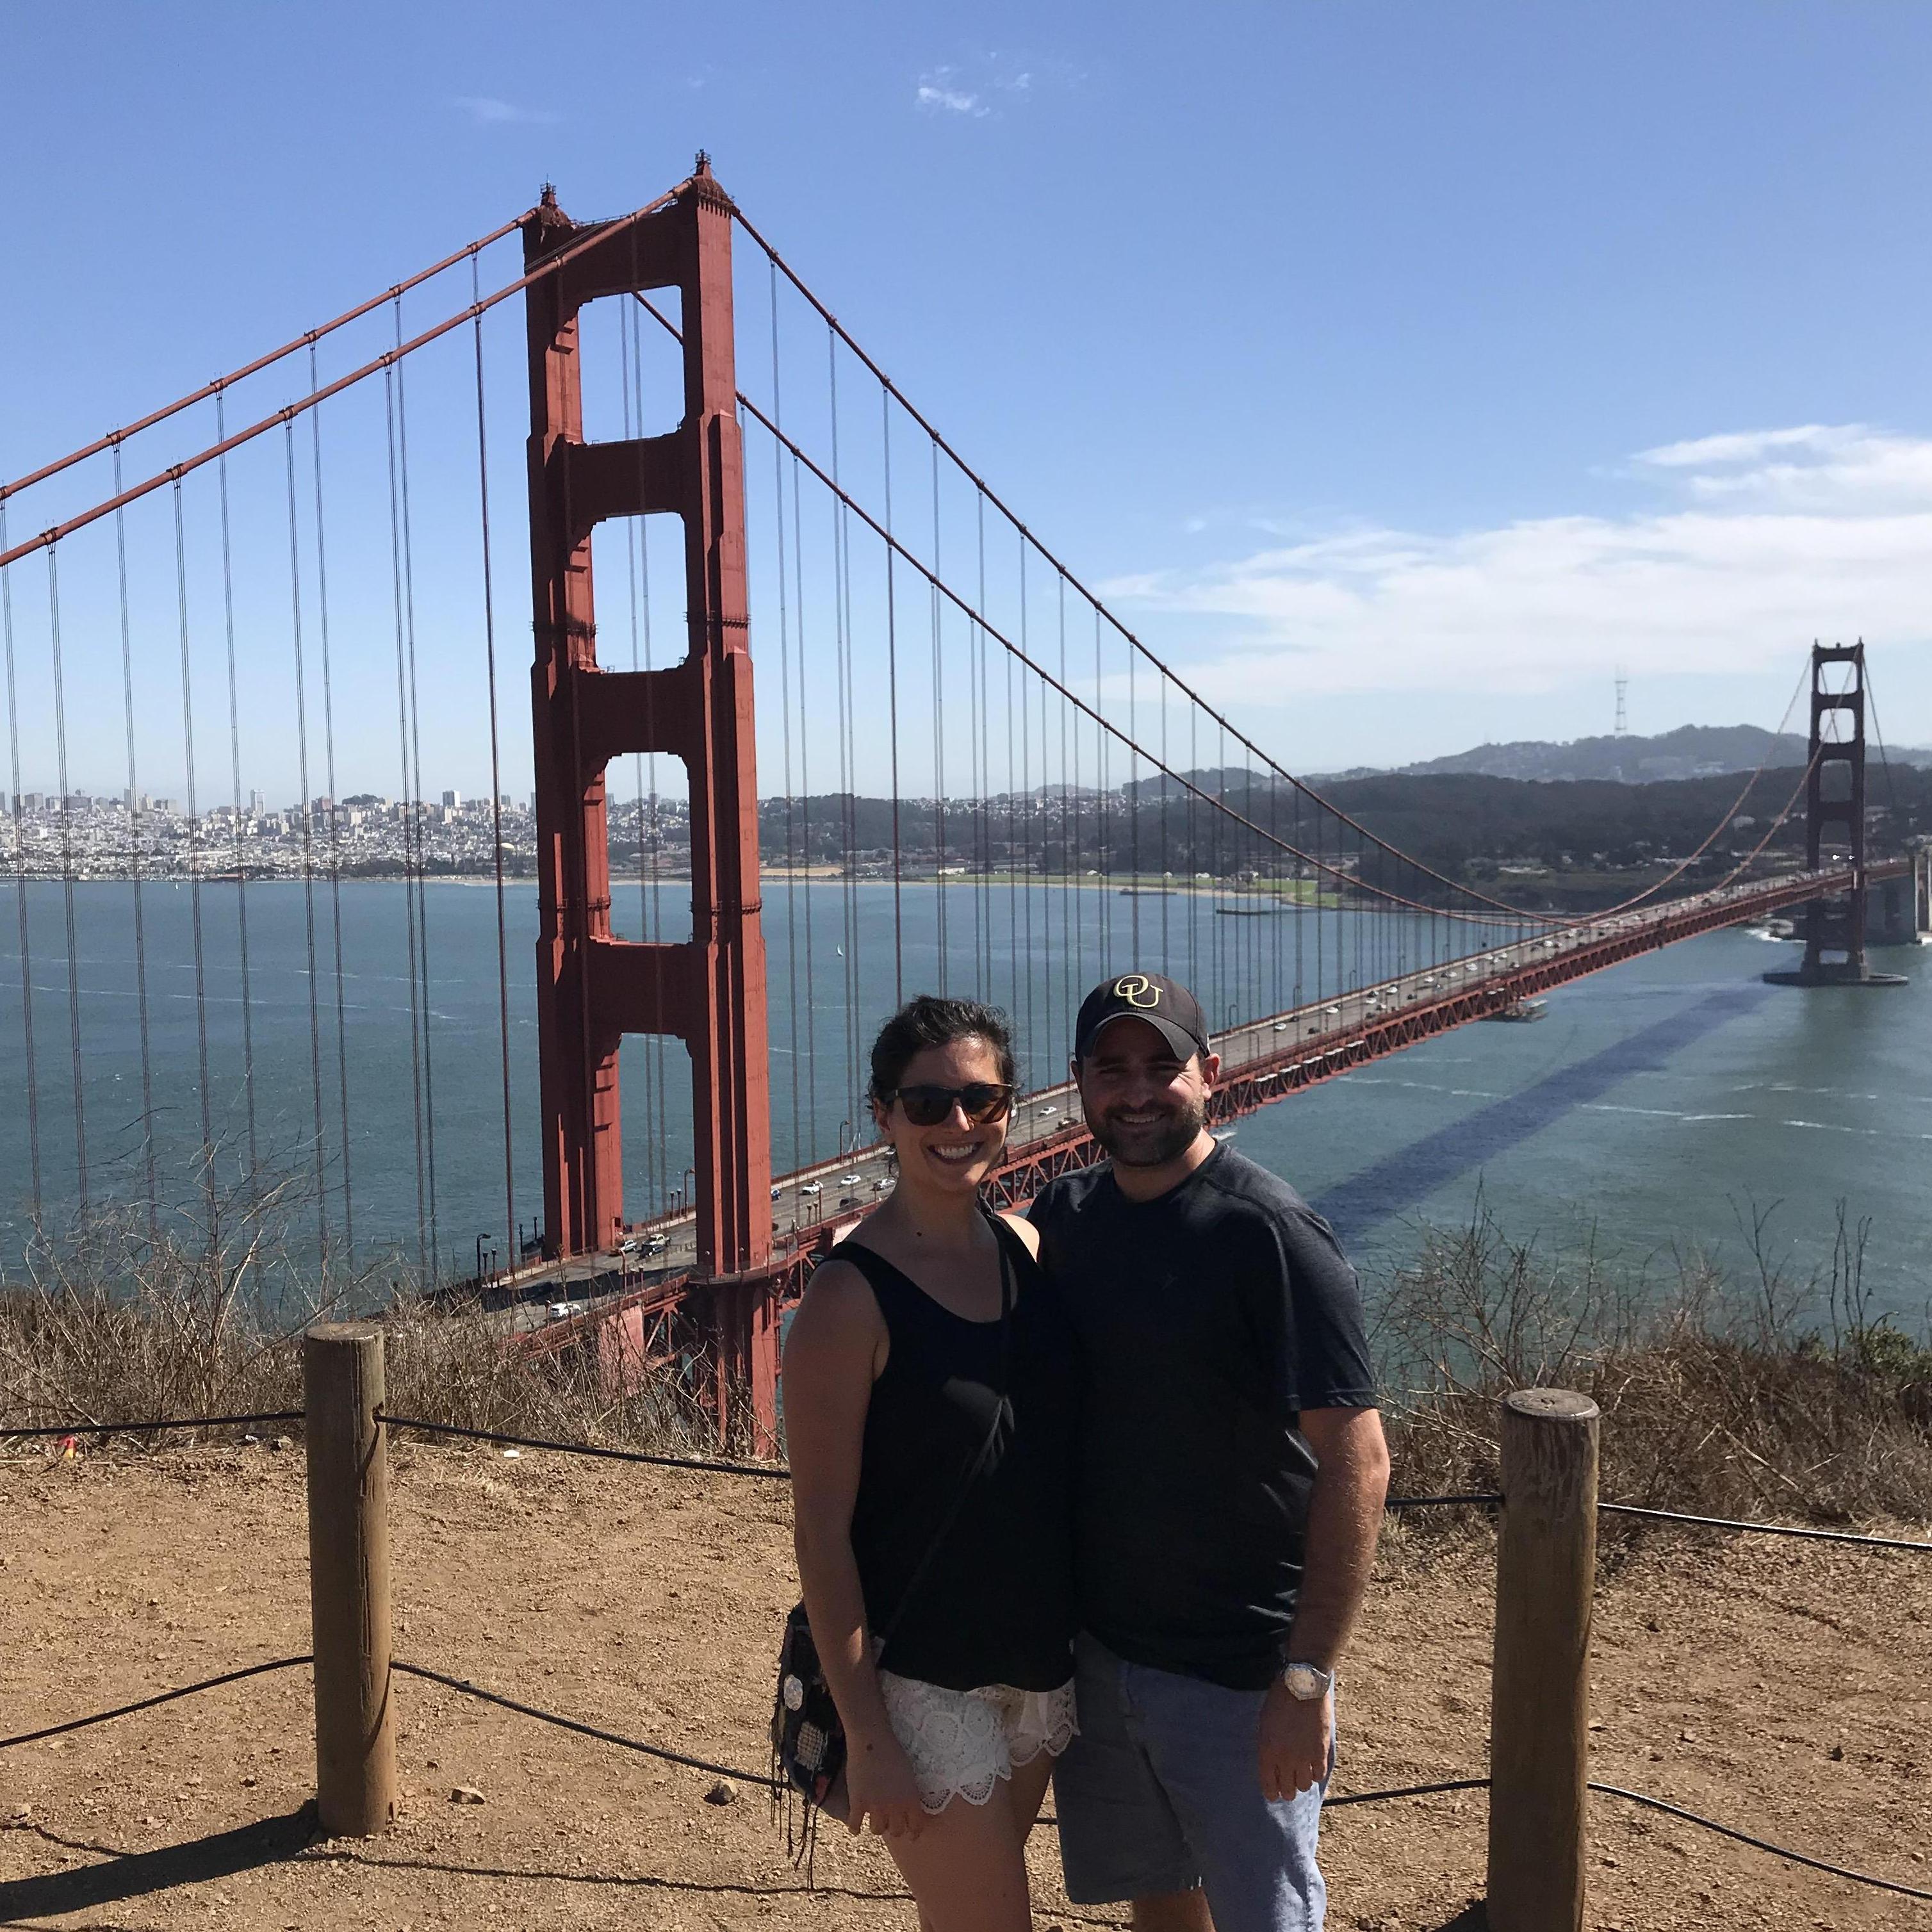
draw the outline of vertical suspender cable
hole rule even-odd
[[[1130,748],[1129,760],[1129,802],[1131,887],[1133,893],[1130,906],[1130,944],[1137,964],[1141,957],[1139,887],[1142,864],[1140,841],[1140,788],[1138,770],[1138,754]],[[1130,721],[1128,734],[1131,744],[1138,744],[1137,705],[1136,652],[1128,652]]]
[[[1160,805],[1159,829],[1161,873],[1160,901],[1161,940],[1160,952],[1162,974],[1171,975],[1172,969],[1170,955],[1169,914],[1172,880],[1169,836],[1169,779],[1165,774],[1170,765],[1168,737],[1169,679],[1163,670],[1159,684],[1160,701],[1160,757],[1163,770],[1156,785]]]
[[[1100,901],[1100,943],[1103,974],[1113,971],[1110,889],[1111,856],[1109,838],[1111,818],[1107,734],[1100,722],[1106,702],[1102,677],[1102,617],[1097,605],[1095,610],[1094,647],[1094,701],[1096,746],[1096,782],[1099,790],[1098,824],[1099,842],[1098,866]]]
[[[1063,946],[1064,1007],[1070,1023],[1076,1010],[1076,988],[1085,986],[1081,887],[1084,877],[1084,861],[1081,850],[1078,772],[1078,729],[1072,722],[1070,706],[1063,700],[1060,707],[1060,746],[1063,785],[1063,842],[1070,845],[1068,888],[1064,893]],[[1065,572],[1056,572],[1059,676],[1063,688],[1068,686]],[[1070,778],[1070,738],[1072,760]]]
[[[242,796],[236,642],[227,465],[226,454],[218,460],[218,483],[224,586],[224,610],[230,737],[231,790],[234,822],[237,928],[243,1044],[243,1085],[248,1155],[248,1188],[252,1195],[260,1180],[253,1049],[252,976],[247,906],[246,862],[242,833]],[[225,394],[218,392],[216,399],[218,440],[225,440]]]
[[[325,506],[318,405],[309,411],[314,502],[317,609],[323,705],[325,778],[328,800],[328,835],[340,1166],[345,1257],[352,1268],[355,1256],[341,892],[341,849],[342,802],[338,790],[333,722],[332,640],[326,562]],[[320,386],[315,346],[310,343],[310,368],[312,392]]]
[[[115,520],[128,779],[125,809],[128,831],[142,1094],[142,1140],[150,1247],[158,1240],[158,1191],[154,1140],[154,1120],[142,888],[142,808],[139,791],[124,509],[116,509]],[[118,439],[112,447],[112,469],[116,495],[122,492],[122,449]]]
[[[991,803],[992,730],[987,642],[983,624],[975,623],[980,693],[980,781],[982,889],[985,955],[980,983],[982,998],[989,1002],[994,998],[992,835],[990,817]],[[984,613],[986,598],[986,557],[985,532],[985,492],[975,491],[979,587],[975,611]]]
[[[64,676],[58,583],[57,546],[50,545],[47,550],[50,638],[56,728],[58,774],[61,796],[59,811],[78,1200],[80,1213],[85,1217],[89,1204],[88,1153],[86,1135],[72,832],[64,712]]]
[[[400,806],[404,831],[407,980],[410,1006],[411,1087],[415,1148],[417,1207],[417,1253],[419,1284],[427,1288],[429,1279],[426,1184],[423,1138],[423,1093],[415,898],[411,877],[417,818],[410,795],[407,694],[400,511],[398,490],[393,369],[384,369],[384,382],[387,437],[398,709],[402,789]]]
[[[896,612],[896,552],[892,548],[892,480],[890,394],[881,390],[884,526],[888,544],[885,552],[890,777],[890,814],[893,886],[894,1000],[896,1008],[903,1002],[902,849],[902,846]],[[858,1115],[855,1108],[854,1119],[854,1144],[857,1139]]]
[[[808,1138],[796,1151],[798,1165],[809,1164],[818,1143],[819,1124],[816,1069],[816,1009],[812,886],[811,795],[808,753],[809,686],[807,676],[802,524],[800,466],[795,456],[792,465],[793,562],[797,614],[795,629],[798,662],[800,784],[802,800],[805,864],[802,894],[804,934],[806,1090]]]
[[[490,728],[494,883],[495,890],[506,1219],[506,1252],[513,1268],[518,1262],[507,967],[507,921],[502,837],[502,790],[484,395],[482,321],[480,314],[475,318],[473,338],[475,361],[482,582]],[[346,1186],[348,1151],[346,1112],[343,1148]],[[474,300],[478,282],[476,256],[471,261]]]
[[[326,1198],[326,1152],[323,1124],[317,958],[314,886],[313,821],[315,809],[310,792],[306,712],[306,680],[303,641],[294,430],[292,422],[284,423],[292,638],[297,728],[302,856],[318,1227],[322,1267],[326,1274],[330,1262]]]
[[[790,603],[786,542],[783,444],[772,439],[779,628],[778,655],[780,668],[787,884],[788,995],[792,1124],[792,1166],[795,1169],[808,1165],[802,1130],[800,1064],[802,1049],[800,1030],[797,921],[799,864],[792,758],[793,718],[790,665]],[[782,393],[776,266],[768,263],[773,417],[782,428]]]
[[[412,535],[404,364],[399,360],[395,365],[397,442],[401,515],[403,580],[407,637],[409,744],[413,770],[418,842],[416,886],[421,978],[424,1142],[428,1177],[428,1252],[432,1282],[440,1268],[430,998],[430,946],[427,914],[426,868],[423,854],[424,800],[420,748],[420,718],[413,586]],[[402,344],[400,296],[395,302],[397,346]]]
[[[847,1126],[854,1126],[860,1118],[861,1079],[860,1055],[856,876],[856,748],[853,740],[850,527],[848,509],[842,497],[835,497],[833,508],[835,591],[838,646],[836,678],[840,750],[841,818],[844,847],[843,935]],[[827,328],[832,472],[835,492],[840,481],[836,332]]]
[[[1035,1028],[1034,990],[1036,962],[1034,936],[1034,854],[1039,842],[1037,802],[1032,783],[1030,760],[1030,698],[1026,679],[1020,680],[1020,788],[1028,831],[1022,860],[1026,868],[1022,886],[1024,939],[1020,955],[1024,963],[1025,1059],[1037,1065],[1038,1040]],[[1022,652],[1029,652],[1026,544],[1023,537],[1019,554],[1019,632]]]
[[[8,709],[10,791],[14,850],[14,882],[20,956],[22,1031],[28,1146],[34,1221],[38,1232],[44,1214],[38,1109],[38,1088],[33,1025],[32,953],[27,880],[25,818],[21,803],[21,769],[11,568],[0,567],[0,648],[4,648]],[[0,496],[0,551],[8,548],[5,501]]]
[[[933,524],[933,583],[929,587],[932,633],[932,679],[934,696],[934,818],[936,922],[938,954],[938,990],[942,998],[948,993],[948,926],[946,889],[946,790],[945,776],[945,694],[941,608],[938,582],[941,570],[941,537],[939,452],[937,440],[931,440]]]
[[[218,1237],[213,1222],[215,1201],[214,1154],[206,1022],[206,990],[200,892],[199,807],[193,728],[190,645],[182,485],[178,478],[172,488],[184,736],[186,818],[196,1009],[203,1177],[211,1220],[208,1236],[212,1246]]]

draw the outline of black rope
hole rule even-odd
[[[484,1690],[471,1682],[400,1660],[393,1660],[391,1671],[420,1678],[548,1724],[665,1762],[760,1786],[771,1784],[770,1774],[719,1763],[634,1739]]]
[[[789,1467],[694,1459],[524,1436],[395,1415],[378,1410],[377,1418],[391,1428],[406,1428],[433,1435],[446,1436],[601,1459],[640,1463],[700,1472],[734,1474],[789,1481],[791,1473]]]
[[[1719,1518],[1610,1503],[1599,1503],[1600,1512],[1742,1532],[1791,1538],[1932,1554],[1932,1543],[1882,1538],[1849,1532],[1814,1529]]]
[[[1591,1792],[1622,1799],[1666,1814],[1788,1862],[1867,1886],[1917,1899],[1932,1901],[1932,1891],[1912,1887],[1822,1860],[1738,1830],[1664,1800],[1644,1794],[1592,1780],[1586,1786]]]
[[[299,1422],[306,1420],[304,1411],[290,1411],[188,1418],[74,1423],[21,1426],[0,1424],[0,1439],[148,1432],[279,1422]]]
[[[1348,1806],[1446,1793],[1487,1789],[1490,1780],[1486,1778],[1455,1780],[1324,1797],[1322,1808],[1324,1810]]]
[[[312,1663],[312,1654],[306,1654],[248,1666],[196,1683],[178,1688],[116,1708],[25,1733],[0,1738],[0,1750],[69,1733],[245,1679]]]

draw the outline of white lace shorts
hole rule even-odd
[[[956,1795],[977,1807],[988,1802],[998,1779],[1010,1779],[1014,1767],[1029,1763],[1043,1750],[1055,1758],[1065,1750],[1076,1732],[1073,1682],[1044,1693],[995,1684],[961,1692],[880,1670],[878,1677],[888,1719],[914,1771],[923,1810],[938,1814]]]

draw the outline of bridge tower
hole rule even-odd
[[[1870,973],[1867,962],[1868,883],[1866,875],[1866,683],[1864,646],[1862,640],[1850,646],[1814,644],[1806,804],[1807,868],[1847,867],[1852,877],[1850,890],[1810,901],[1804,909],[1804,959],[1798,968],[1766,974],[1770,983],[1804,986],[1875,986],[1904,983],[1900,976]],[[1834,666],[1849,666],[1849,680],[1842,691],[1828,688],[1827,675]],[[1826,731],[1827,721],[1840,716],[1850,728]]]
[[[752,661],[748,652],[742,465],[734,373],[730,203],[701,155],[694,178],[662,210],[598,225],[573,224],[548,188],[523,229],[526,270],[568,245],[572,259],[528,286],[526,306],[532,424],[528,464],[536,643],[532,680],[539,900],[537,988],[546,1252],[554,1258],[609,1249],[624,1228],[619,1051],[625,1034],[668,1034],[685,1042],[692,1064],[696,1270],[712,1282],[721,1424],[734,1390],[752,1389],[754,1438],[770,1436],[777,1343],[769,1288],[770,1162],[765,951],[761,930]],[[604,772],[610,759],[652,751],[676,754],[689,776],[693,938],[682,945],[628,942],[613,937]],[[584,440],[578,314],[590,302],[672,287],[681,296],[684,414],[676,428],[656,436],[592,443]],[[599,666],[592,580],[592,532],[602,520],[674,514],[683,521],[688,655],[664,669],[620,672]]]

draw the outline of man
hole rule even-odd
[[[1078,1646],[1078,1737],[1055,1773],[1063,1858],[1070,1897],[1086,1904],[1131,1900],[1138,1932],[1320,1932],[1326,1895],[1316,1859],[1320,1806],[1333,1756],[1334,1678],[1369,1577],[1387,1485],[1388,1468],[1354,1274],[1327,1226],[1283,1181],[1211,1136],[1205,1109],[1220,1066],[1192,994],[1162,976],[1136,972],[1107,980],[1085,999],[1077,1016],[1072,1069],[1090,1130],[1111,1161],[1049,1184],[1032,1207],[1044,1264],[1066,1298],[1088,1358],[1076,1539],[1084,1631]]]

